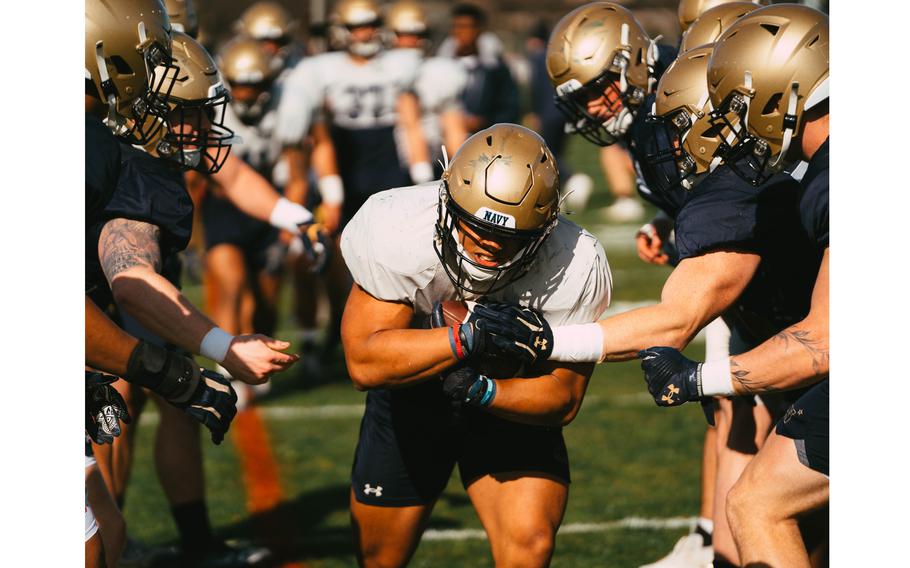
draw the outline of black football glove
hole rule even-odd
[[[86,371],[86,391],[85,395],[86,413],[86,431],[90,438],[97,444],[113,443],[114,438],[121,434],[120,422],[130,424],[131,420],[125,402],[121,396],[111,385],[119,378],[98,372]]]
[[[303,247],[303,254],[308,263],[308,270],[313,273],[320,274],[324,272],[328,266],[331,260],[332,246],[332,240],[323,226],[317,223],[308,223],[298,225],[300,233],[300,237]]]
[[[489,335],[496,338],[497,345],[508,345],[508,354],[517,356],[528,365],[547,360],[553,348],[553,333],[548,323],[537,310],[505,303],[478,303],[474,308],[472,320]]]
[[[461,404],[484,407],[490,405],[495,397],[496,391],[495,381],[481,374],[473,368],[465,366],[460,366],[442,375],[442,386],[444,394],[453,401]]]
[[[204,425],[210,430],[212,439],[215,444],[220,444],[236,412],[237,396],[229,382],[219,374],[202,369],[190,358],[146,342],[141,342],[131,355],[125,377],[128,381],[148,388]]]
[[[642,359],[641,366],[648,389],[658,406],[668,407],[681,405],[687,402],[700,401],[708,423],[714,426],[713,399],[702,395],[701,380],[701,363],[688,359],[677,350],[670,347],[652,347],[638,352],[638,357]]]

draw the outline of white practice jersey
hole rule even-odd
[[[459,295],[436,254],[433,245],[437,216],[440,181],[388,190],[373,195],[346,226],[341,239],[342,254],[355,282],[369,294],[381,300],[407,303],[413,306],[417,315],[427,315],[435,302],[458,299]],[[594,236],[565,218],[559,217],[558,224],[539,250],[529,272],[487,298],[528,306],[541,310],[551,326],[595,322],[609,305],[613,278],[602,246]],[[469,295],[466,300],[478,299]]]
[[[276,82],[272,89],[269,100],[260,119],[254,124],[246,124],[239,118],[230,102],[225,111],[225,125],[241,138],[241,143],[233,145],[231,151],[259,172],[275,186],[284,188],[288,179],[288,167],[280,160],[283,147],[281,141],[275,134],[278,118],[278,106],[282,90],[281,82]],[[305,111],[312,115],[312,109]]]
[[[334,126],[352,130],[369,129],[394,126],[397,121],[397,97],[413,85],[417,54],[406,53],[404,49],[381,52],[360,66],[345,52],[330,52],[304,59],[288,74],[282,99],[279,108],[279,138],[285,143],[298,143],[305,135],[310,123],[302,121],[299,109],[321,108]]]
[[[441,122],[442,114],[449,111],[462,109],[461,96],[468,79],[465,69],[451,58],[437,57],[424,58],[420,49],[396,49],[400,52],[409,52],[418,56],[412,63],[416,66],[412,90],[419,100],[421,119],[421,125],[431,156],[437,158],[441,156],[440,146],[444,143]],[[406,148],[405,139],[399,127],[396,132],[403,164],[406,160]],[[449,154],[453,155],[457,148],[448,148]],[[403,55],[404,62],[412,62]]]

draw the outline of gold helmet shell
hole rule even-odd
[[[105,122],[114,133],[132,144],[143,144],[152,138],[159,123],[149,118],[166,116],[167,111],[162,98],[167,94],[170,84],[166,74],[156,73],[156,69],[166,69],[170,66],[171,40],[171,24],[161,0],[120,0],[113,2],[102,0],[85,0],[85,65],[86,93],[103,101],[108,107]]]
[[[425,35],[428,31],[428,20],[425,12],[419,3],[409,0],[401,0],[393,4],[389,7],[384,20],[387,27],[394,33],[402,34]]]
[[[699,46],[714,43],[737,19],[761,7],[757,4],[749,2],[729,2],[711,8],[698,17],[683,34],[679,50],[682,53]]]
[[[381,15],[378,3],[372,0],[342,0],[337,6],[332,18],[334,24],[342,26],[351,27],[369,25],[374,25],[378,26],[381,22]]]
[[[214,60],[204,47],[189,35],[174,31],[172,44],[174,61],[177,67],[171,91],[167,98],[167,104],[170,110],[166,123],[155,140],[145,147],[154,154],[178,162],[182,166],[213,174],[218,171],[229,154],[230,146],[235,140],[232,131],[223,125],[225,108],[230,98]]]
[[[548,41],[546,61],[548,73],[554,86],[558,90],[569,81],[584,85],[599,77],[607,70],[617,74],[624,74],[629,84],[643,90],[645,94],[650,92],[650,78],[649,59],[652,55],[652,42],[643,28],[627,8],[610,2],[594,2],[577,8],[562,18],[555,26]]]
[[[258,40],[265,40],[288,41],[296,31],[297,23],[282,5],[272,1],[261,1],[253,4],[243,12],[235,24],[235,30],[238,34]]]
[[[231,85],[240,84],[258,84],[268,82],[274,79],[281,70],[281,62],[263,47],[261,43],[253,39],[240,37],[229,42],[222,47],[218,56],[218,66],[223,76]]]
[[[684,32],[704,13],[708,10],[717,6],[734,2],[739,0],[680,0],[678,8],[678,15],[681,30]],[[765,6],[770,4],[770,0],[753,0],[753,4]],[[694,47],[699,44],[695,44]]]
[[[653,71],[657,56],[657,48],[630,11],[622,6],[609,2],[594,2],[580,7],[563,17],[556,25],[548,41],[546,57],[547,72],[557,92],[556,105],[568,120],[568,129],[599,145],[608,145],[616,142],[629,128],[637,110],[656,82]],[[588,101],[602,97],[614,109],[609,116],[598,117],[587,112]]]
[[[682,54],[668,67],[658,83],[653,111],[653,116],[666,127],[671,149],[683,187],[690,188],[695,176],[710,172],[718,163],[717,152],[722,143],[722,130],[712,125],[710,119],[711,105],[708,92],[707,67],[712,51],[712,44],[697,47]]]
[[[170,19],[173,30],[182,32],[187,34],[194,38],[198,36],[198,19],[196,10],[194,4],[194,0],[163,0]]]
[[[536,253],[556,224],[559,207],[559,175],[554,156],[537,133],[516,124],[500,123],[472,135],[457,151],[443,173],[435,249],[454,284],[464,290],[477,293],[478,280],[487,280],[481,286],[483,293],[489,293],[526,273]],[[514,239],[522,244],[511,260],[495,268],[480,266],[460,251],[454,238],[459,222],[475,231],[502,239]]]
[[[799,133],[803,111],[828,99],[829,55],[828,16],[816,10],[797,4],[780,4],[759,9],[741,18],[718,39],[708,65],[708,86],[715,117],[725,122],[736,134],[738,139],[731,151],[751,146],[749,153],[765,161],[772,171],[783,166],[792,140]]]

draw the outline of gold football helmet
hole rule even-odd
[[[243,12],[235,24],[235,30],[238,34],[258,40],[272,40],[282,44],[290,41],[297,28],[297,23],[280,3],[268,1],[261,1],[253,4]]]
[[[706,11],[717,6],[741,0],[680,0],[678,8],[678,14],[681,30],[684,32]],[[766,6],[770,4],[770,0],[752,0],[752,3],[762,6]]]
[[[248,38],[236,38],[223,46],[218,56],[218,67],[234,93],[230,104],[238,117],[246,123],[253,124],[262,117],[271,99],[271,85],[280,72],[282,67],[280,58],[274,56],[258,41]],[[241,100],[245,95],[238,90],[242,86],[253,88],[249,100]]]
[[[716,6],[704,12],[686,31],[682,37],[679,52],[683,53],[699,46],[713,43],[739,18],[761,7],[757,4],[748,2],[731,2]]]
[[[160,0],[120,0],[113,2],[102,0],[85,0],[85,64],[86,94],[95,97],[107,105],[106,123],[113,133],[132,144],[145,144],[154,137],[161,124],[160,119],[167,115],[168,109],[164,102],[172,83],[175,69],[171,61],[171,25],[167,14]]]
[[[476,294],[486,294],[499,289],[527,273],[536,253],[556,225],[559,206],[559,177],[555,159],[540,136],[527,128],[513,124],[500,123],[474,134],[460,147],[443,173],[434,247],[450,279],[461,290]],[[461,244],[460,234],[466,229],[502,244],[508,242],[516,252],[511,258],[495,266],[480,263],[466,254]]]
[[[426,15],[422,7],[416,2],[409,0],[401,0],[391,5],[386,13],[385,22],[386,26],[392,31],[397,34],[409,34],[423,36],[428,32],[428,23]]]
[[[177,67],[171,91],[167,98],[169,113],[166,123],[154,140],[145,146],[150,153],[176,162],[184,167],[208,173],[215,173],[220,169],[229,153],[231,144],[237,141],[232,130],[224,126],[224,110],[230,99],[214,61],[202,45],[188,35],[174,31],[172,43],[174,60]]]
[[[712,109],[708,92],[707,75],[707,65],[713,49],[711,44],[698,47],[682,54],[669,66],[658,83],[655,102],[649,120],[663,128],[664,147],[646,157],[649,166],[658,171],[663,171],[661,164],[673,161],[675,178],[667,180],[670,184],[677,184],[690,190],[702,174],[712,171],[720,162],[717,152],[723,141],[724,130],[712,124],[709,116]]]
[[[566,128],[580,134],[591,142],[603,146],[614,143],[627,131],[638,108],[654,87],[653,67],[657,56],[656,46],[629,10],[612,2],[594,2],[573,10],[557,23],[548,42],[546,60],[548,73],[557,93],[557,105],[569,122]],[[599,105],[602,111],[591,111],[591,104]]]
[[[332,43],[354,55],[367,58],[375,56],[383,47],[383,43],[380,30],[382,19],[379,6],[374,0],[342,0],[337,6],[331,18],[332,25],[330,32],[332,36]],[[365,27],[376,28],[368,40],[355,40],[352,34],[353,29]]]
[[[193,0],[163,0],[170,19],[173,30],[182,32],[194,38],[198,36],[198,19]]]
[[[708,66],[708,87],[713,108],[712,121],[731,129],[736,138],[722,151],[726,163],[756,186],[771,172],[776,171],[794,161],[787,155],[794,137],[799,135],[803,112],[828,99],[829,55],[828,17],[815,9],[795,4],[780,4],[759,9],[739,19],[718,39]],[[744,158],[746,168],[741,167]]]

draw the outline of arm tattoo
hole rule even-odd
[[[829,350],[824,347],[819,340],[812,338],[809,331],[793,327],[785,329],[772,338],[778,342],[782,342],[786,351],[792,343],[806,350],[811,357],[813,370],[816,376],[824,373],[822,369],[828,367]],[[732,379],[740,385],[746,393],[757,394],[767,392],[774,392],[781,389],[750,376],[751,371],[747,369],[735,358],[731,356],[731,371]]]
[[[158,240],[160,235],[160,230],[157,226],[147,223],[125,219],[114,219],[105,224],[99,239],[99,255],[103,271],[110,283],[116,275],[130,268],[141,266],[148,267],[158,273],[161,269],[161,254]]]

